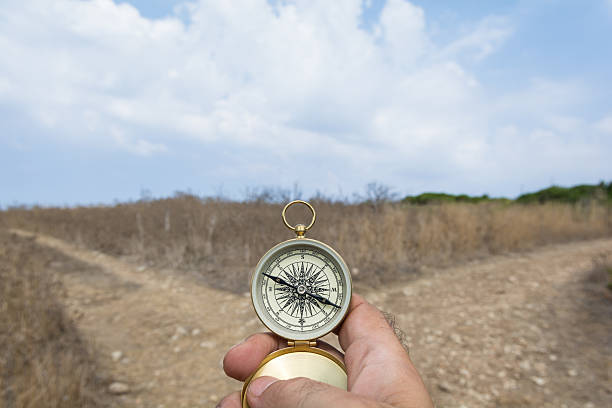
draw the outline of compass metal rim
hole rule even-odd
[[[264,254],[251,274],[251,302],[256,314],[263,325],[275,334],[288,340],[314,340],[324,336],[332,331],[341,324],[347,314],[352,294],[352,281],[350,271],[344,259],[332,248],[328,245],[320,241],[309,238],[295,238],[279,243],[273,247]],[[310,246],[314,247],[323,252],[336,262],[346,282],[346,286],[341,309],[328,323],[324,324],[318,329],[304,333],[285,328],[262,316],[269,316],[269,314],[261,309],[264,307],[259,302],[259,296],[257,292],[258,287],[255,283],[258,276],[262,274],[263,267],[270,258],[277,253],[292,247],[307,247]]]

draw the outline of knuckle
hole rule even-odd
[[[325,391],[327,388],[325,384],[303,377],[299,377],[283,382],[283,389],[278,390],[279,392],[288,393],[297,397],[298,401],[297,408],[302,408],[308,406],[310,400],[311,401],[316,400],[317,396],[321,392]]]
[[[311,392],[315,389],[318,383],[314,381],[304,377],[299,377],[287,381],[286,384],[289,389],[294,392],[299,394]]]

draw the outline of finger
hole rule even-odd
[[[287,347],[287,341],[271,333],[258,333],[249,337],[243,342],[235,346],[225,355],[223,363],[224,369],[227,375],[242,382],[256,370],[261,362],[268,354],[281,348]],[[331,353],[343,361],[344,355],[332,346],[324,341],[318,341],[316,346]]]
[[[251,408],[298,408],[343,407],[375,407],[376,403],[364,399],[333,386],[305,378],[297,378],[283,381],[272,377],[260,377],[252,382],[247,391],[247,400]]]
[[[231,394],[222,399],[216,407],[217,408],[242,408],[242,404],[240,394],[240,392],[235,392]]]
[[[240,381],[243,381],[255,371],[263,359],[270,353],[281,348],[286,347],[286,341],[279,337],[270,333],[257,333],[247,338],[246,340],[230,349],[225,356],[223,362],[224,371],[229,376]]]
[[[339,332],[339,341],[341,346],[345,351],[345,362],[348,374],[348,389],[353,393],[395,405],[418,402],[422,406],[432,406],[424,384],[394,332],[380,311],[358,295],[353,295],[347,316]],[[372,379],[387,379],[383,381],[372,381]]]
[[[359,295],[353,294],[346,317],[342,325],[338,331],[339,342],[343,350],[347,350],[353,344],[359,341],[363,341],[373,345],[381,345],[385,348],[391,348],[392,351],[397,351],[401,346],[393,330],[389,325],[381,312]]]

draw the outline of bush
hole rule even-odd
[[[569,188],[554,186],[531,193],[521,195],[517,198],[517,202],[525,204],[538,203],[557,202],[575,204],[579,202],[594,201],[601,202],[612,201],[612,182],[607,184],[603,181],[597,185],[578,185]]]

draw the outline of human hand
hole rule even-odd
[[[340,345],[345,352],[344,359],[348,375],[348,391],[305,378],[297,378],[289,380],[281,380],[271,377],[259,377],[248,386],[247,399],[251,408],[285,408],[360,407],[433,408],[433,403],[416,369],[381,312],[358,295],[353,295],[346,318],[337,332]],[[270,333],[259,333],[248,338],[242,343],[229,350],[223,361],[224,370],[227,375],[238,380],[243,381],[254,371],[268,354],[286,346],[286,341]],[[219,403],[218,408],[241,408],[240,393],[236,392],[227,396]],[[335,354],[341,353],[326,343],[319,341],[317,346]]]

